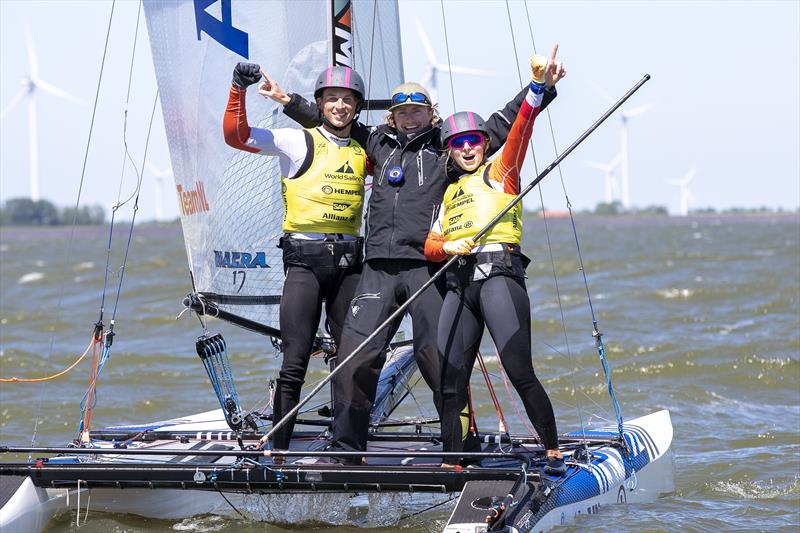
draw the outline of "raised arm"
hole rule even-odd
[[[520,175],[535,120],[540,111],[545,90],[545,73],[549,63],[555,60],[556,46],[550,60],[542,56],[535,56],[531,57],[532,80],[524,100],[511,128],[509,135],[500,155],[492,164],[489,171],[489,179],[503,184],[504,193],[516,195],[520,190]]]
[[[492,114],[486,122],[487,127],[490,133],[490,143],[486,151],[487,157],[492,155],[498,151],[506,141],[513,123],[530,88],[525,87],[501,110]],[[567,74],[563,66],[556,58],[558,47],[557,43],[553,48],[545,73],[545,89],[540,108],[544,110],[557,95],[555,84]]]
[[[248,124],[246,105],[247,86],[254,84],[262,77],[257,64],[239,63],[235,68],[228,101],[223,119],[223,130],[225,142],[231,147],[251,153],[279,156],[282,175],[293,176],[297,170],[301,168],[308,154],[312,152],[310,137],[302,130],[285,128],[272,130],[252,127]]]

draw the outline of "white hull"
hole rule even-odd
[[[44,530],[48,521],[60,513],[78,511],[81,517],[99,512],[131,514],[149,518],[178,520],[204,514],[208,514],[270,522],[295,523],[313,520],[335,524],[351,523],[354,516],[373,525],[387,525],[400,516],[400,508],[414,503],[410,494],[387,493],[357,497],[349,492],[245,494],[229,492],[223,497],[219,492],[206,490],[159,488],[82,488],[51,488],[36,487],[30,478],[26,478],[0,511],[0,532],[33,533]],[[673,490],[672,429],[669,412],[662,411],[625,423],[626,440],[633,453],[627,469],[619,451],[609,445],[592,448],[592,464],[572,467],[559,490],[553,492],[552,500],[538,512],[514,522],[519,531],[545,531],[569,521],[577,515],[595,513],[603,505],[652,501],[659,495]],[[203,413],[182,420],[179,425],[171,425],[174,421],[161,422],[160,427],[179,427],[184,430],[202,431],[203,435],[224,441],[227,436],[217,425],[213,413]],[[484,523],[452,523],[444,530],[449,533],[482,531]],[[93,462],[118,463],[125,460],[124,456],[107,454],[94,457]],[[614,434],[609,428],[587,432],[596,436]],[[427,494],[414,496],[419,504],[420,497],[437,497]]]

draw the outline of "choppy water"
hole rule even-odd
[[[561,531],[595,530],[616,531],[796,531],[800,526],[800,217],[794,216],[741,217],[577,219],[578,230],[596,313],[605,341],[624,415],[629,418],[664,408],[671,410],[675,433],[676,491],[650,504],[604,507],[599,514],[586,516]],[[194,318],[174,320],[190,287],[179,226],[143,226],[136,229],[117,316],[112,356],[101,378],[94,426],[161,419],[214,408],[216,403],[193,347],[200,328]],[[65,368],[85,349],[98,314],[105,262],[106,228],[79,228],[69,245],[70,228],[2,230],[0,238],[0,376],[37,377]],[[534,363],[553,399],[561,430],[575,429],[580,418],[612,417],[591,336],[592,326],[569,223],[561,219],[549,222],[552,262],[542,221],[528,221],[525,250],[534,258],[528,282],[534,321]],[[42,384],[3,384],[0,388],[0,443],[29,445],[37,419],[36,443],[56,446],[74,438],[79,415],[78,403],[86,387],[88,365],[86,361],[64,377]],[[266,340],[217,322],[231,348],[238,389],[246,404],[261,398],[279,363]],[[182,521],[159,521],[93,512],[80,531],[283,531],[277,527],[209,516]],[[442,509],[402,524],[404,531],[435,531],[443,525],[449,511]],[[482,428],[497,425],[488,395],[478,393],[477,408]],[[67,515],[52,524],[52,531],[75,531],[74,516]],[[108,285],[115,288],[122,251],[116,250]],[[523,429],[503,392],[506,415],[517,431]],[[106,324],[114,304],[114,289],[106,298]],[[323,376],[322,364],[314,363],[311,380]],[[558,275],[561,308],[554,289],[553,269]],[[472,391],[485,391],[477,371]],[[124,244],[121,228],[116,238]]]

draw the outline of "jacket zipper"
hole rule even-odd
[[[382,185],[383,184],[383,180],[386,172],[386,168],[389,163],[391,160],[394,154],[397,150],[396,146],[389,155],[389,156],[383,165],[381,169],[381,172],[378,181],[378,185]],[[401,164],[402,162],[402,157],[401,159]]]
[[[393,207],[392,218],[392,230],[390,238],[389,249],[389,257],[392,257],[392,248],[394,241],[395,229],[397,225],[396,222],[396,212],[400,190],[400,186],[395,187],[395,194]],[[400,167],[403,168],[403,156],[405,152],[401,152],[400,161]]]
[[[422,186],[424,182],[424,175],[422,161],[422,149],[417,154],[416,160],[417,158],[418,174],[418,186]]]
[[[367,204],[365,219],[364,245],[364,254],[366,257],[366,244],[369,234],[369,230],[370,226],[369,222],[370,212],[370,206],[368,201]]]

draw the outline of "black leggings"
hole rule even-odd
[[[530,305],[523,279],[498,274],[482,281],[470,281],[463,288],[449,290],[445,296],[438,328],[438,347],[444,355],[442,378],[442,434],[444,451],[456,452],[463,451],[463,429],[461,412],[467,400],[467,388],[484,329],[486,325],[498,350],[501,362],[524,406],[527,414],[547,449],[558,449],[557,429],[553,409],[547,394],[534,372],[531,357]]]
[[[310,268],[293,265],[287,267],[280,307],[280,324],[283,358],[274,398],[273,420],[278,421],[298,404],[321,314],[321,306],[324,298],[328,326],[336,344],[340,345],[343,324],[361,272],[361,264],[348,268]],[[294,418],[274,433],[273,446],[277,449],[288,449],[294,425]]]

